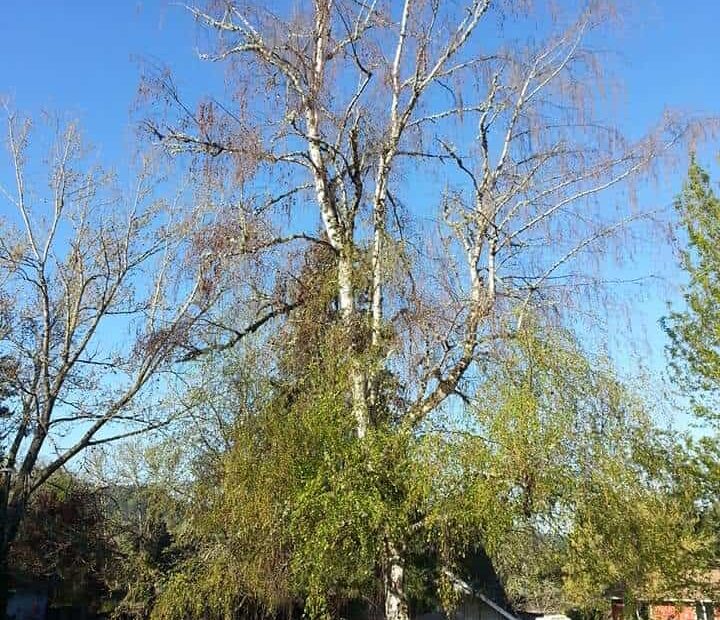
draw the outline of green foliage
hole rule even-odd
[[[227,614],[241,605],[272,611],[301,602],[308,617],[324,617],[343,601],[358,596],[373,583],[386,524],[398,521],[392,517],[400,491],[394,487],[403,479],[393,464],[402,462],[402,441],[396,436],[376,428],[364,442],[358,441],[347,400],[345,359],[335,344],[326,344],[320,356],[304,357],[311,362],[301,377],[276,388],[274,397],[253,414],[237,418],[231,448],[222,461],[218,484],[197,485],[194,503],[204,508],[194,514],[192,533],[202,550],[201,557],[182,563],[168,580],[154,615],[158,618],[185,617],[201,610]],[[192,579],[193,588],[184,587],[188,579]]]
[[[688,566],[698,568],[712,541],[699,531],[694,501],[696,494],[678,453],[677,438],[656,427],[642,402],[617,380],[607,362],[588,358],[565,332],[546,331],[522,333],[484,380],[486,385],[463,418],[426,437],[423,461],[429,468],[426,475],[428,487],[424,511],[429,540],[441,541],[445,563],[452,567],[476,545],[486,550],[503,579],[509,596],[524,604],[593,609],[611,586],[624,585],[630,597],[689,579]]]
[[[695,412],[700,418],[717,426],[720,419],[720,284],[720,201],[712,188],[710,176],[698,163],[693,154],[685,182],[675,205],[687,235],[687,248],[681,252],[681,263],[690,278],[684,289],[685,308],[672,312],[663,321],[663,325],[670,338],[669,352],[675,380],[691,403]],[[694,492],[699,522],[698,530],[714,537],[712,552],[706,563],[716,563],[718,555],[717,534],[720,529],[720,512],[717,499],[720,488],[720,443],[717,437],[708,434],[701,438],[687,443],[685,461],[682,466]]]
[[[586,355],[569,333],[535,323],[506,343],[486,365],[473,400],[432,417],[416,432],[407,432],[393,413],[376,406],[372,425],[365,439],[358,440],[348,395],[350,357],[345,335],[332,310],[332,298],[318,280],[309,313],[298,318],[292,333],[303,334],[275,363],[251,353],[220,359],[202,375],[212,379],[193,395],[231,425],[225,453],[197,454],[204,467],[190,469],[195,477],[186,516],[171,527],[174,541],[163,557],[171,562],[158,572],[146,571],[152,581],[153,619],[224,618],[240,613],[262,615],[301,609],[308,618],[342,617],[349,603],[376,604],[382,597],[384,563],[389,542],[403,549],[408,597],[415,610],[441,606],[450,611],[459,601],[452,575],[465,576],[475,557],[486,553],[515,603],[593,609],[610,586],[625,585],[631,597],[684,579],[688,564],[697,567],[711,542],[699,525],[695,509],[696,488],[675,436],[657,429],[644,403],[618,380],[607,360]],[[391,375],[385,380],[388,403],[397,387]],[[314,314],[325,312],[327,321],[314,322]]]
[[[678,381],[692,400],[697,412],[702,416],[717,419],[716,401],[720,388],[720,201],[712,189],[708,173],[702,169],[693,155],[682,192],[676,201],[676,207],[687,233],[688,247],[682,254],[682,265],[689,275],[689,281],[684,291],[685,309],[673,312],[663,323],[671,340],[669,350]]]
[[[156,601],[157,594],[170,569],[192,553],[181,538],[181,534],[188,526],[187,518],[190,507],[187,501],[189,490],[195,483],[189,476],[187,454],[198,455],[200,450],[189,441],[195,436],[191,429],[183,429],[173,436],[128,440],[111,453],[99,452],[94,454],[91,470],[95,484],[103,488],[106,529],[116,551],[110,571],[104,576],[106,587],[111,593],[106,611],[123,620],[148,618]]]
[[[689,571],[700,570],[713,540],[698,533],[699,520],[686,488],[674,481],[671,489],[663,488],[661,479],[651,478],[639,467],[628,468],[625,462],[614,463],[607,461],[588,479],[575,507],[574,525],[569,539],[564,568],[567,576],[568,590],[580,603],[600,605],[600,596],[610,588],[621,586],[629,599],[662,597],[671,592],[686,590],[694,575]]]

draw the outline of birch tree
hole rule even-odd
[[[334,254],[337,309],[344,327],[352,418],[357,439],[362,443],[373,428],[389,424],[380,388],[389,373],[398,385],[391,427],[397,437],[415,435],[437,415],[471,401],[499,344],[513,337],[532,313],[560,313],[592,279],[588,259],[608,249],[612,240],[646,213],[632,208],[632,184],[655,170],[694,127],[670,112],[640,138],[628,139],[596,98],[603,84],[601,58],[591,43],[605,35],[614,9],[604,2],[559,3],[556,12],[533,4],[480,0],[448,3],[431,0],[406,0],[402,3],[323,0],[296,6],[230,0],[187,7],[207,36],[202,58],[227,65],[230,98],[209,97],[195,106],[186,102],[170,76],[156,73],[149,82],[170,106],[145,122],[150,136],[173,156],[189,155],[224,170],[226,201],[235,205],[242,227],[241,241],[288,253],[300,244],[322,245]],[[405,547],[401,535],[384,539],[385,617],[394,620],[409,617],[405,589]]]
[[[458,602],[457,579],[488,578],[472,570],[474,558],[489,556],[513,604],[524,605],[551,594],[557,608],[602,609],[607,589],[623,583],[629,598],[686,587],[698,578],[712,553],[715,534],[702,526],[696,503],[698,487],[689,472],[677,437],[656,427],[643,400],[618,381],[609,365],[598,356],[587,357],[568,332],[524,329],[486,371],[489,378],[463,410],[436,416],[415,434],[397,434],[392,418],[375,422],[362,441],[357,441],[351,404],[342,396],[349,392],[351,368],[341,352],[342,321],[316,322],[319,307],[327,307],[328,298],[303,307],[305,320],[293,316],[294,328],[304,335],[302,343],[280,352],[282,372],[268,376],[266,363],[253,370],[253,354],[218,358],[212,376],[222,376],[222,388],[200,397],[206,410],[237,414],[228,449],[206,448],[213,467],[197,480],[187,501],[188,521],[175,528],[174,563],[161,580],[151,617],[158,619],[253,616],[267,617],[373,618],[385,615],[387,540],[402,540],[406,601],[411,616],[443,608],[450,614]],[[264,403],[252,396],[263,385]],[[228,412],[223,404],[229,398],[237,403]],[[383,396],[393,398],[386,383]]]

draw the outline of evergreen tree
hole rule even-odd
[[[685,310],[672,312],[664,322],[664,326],[671,340],[669,350],[676,379],[690,397],[698,414],[707,418],[718,419],[718,410],[714,405],[720,389],[720,201],[713,190],[709,175],[699,164],[693,154],[682,192],[675,202],[678,213],[687,232],[688,246],[681,254],[682,265],[689,275],[689,280],[684,292]]]

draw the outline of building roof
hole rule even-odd
[[[477,598],[490,607],[507,620],[520,620],[516,616],[472,586],[466,581],[462,579],[450,571],[444,570],[445,573],[451,581],[455,590],[460,593]]]

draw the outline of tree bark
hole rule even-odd
[[[409,620],[409,613],[405,588],[404,562],[401,550],[394,542],[387,541],[385,546],[386,548],[385,603],[385,614],[386,620]]]
[[[369,420],[367,397],[367,375],[361,360],[357,359],[357,353],[354,340],[357,336],[356,331],[358,329],[356,313],[354,286],[352,280],[352,258],[350,253],[346,250],[341,252],[338,264],[338,291],[340,312],[353,347],[350,371],[351,377],[352,409],[356,424],[357,434],[360,439],[366,437]]]
[[[10,583],[9,564],[8,560],[10,543],[8,536],[11,530],[9,522],[9,514],[6,505],[3,506],[2,521],[0,524],[0,620],[5,620],[7,617],[7,606],[9,601],[10,587]]]
[[[7,605],[9,597],[9,582],[8,559],[9,544],[8,537],[10,529],[9,524],[9,512],[8,508],[10,475],[6,472],[2,474],[3,480],[0,489],[0,620],[5,620],[7,613]]]
[[[12,491],[7,481],[0,492],[0,620],[4,620],[7,616],[7,607],[10,596],[10,571],[9,558],[11,545],[16,539],[25,510],[26,502],[25,496]]]
[[[7,554],[7,549],[5,545],[0,546],[0,620],[5,620],[7,617],[7,607],[9,599],[9,575]]]

